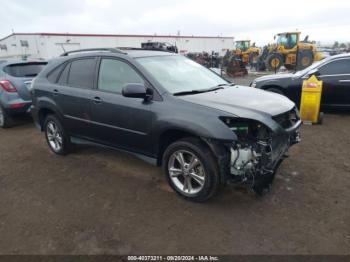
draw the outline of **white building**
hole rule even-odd
[[[150,41],[155,42],[166,42],[176,45],[181,53],[194,52],[210,52],[214,51],[223,54],[229,49],[233,49],[234,37],[188,36],[142,35],[113,35],[91,34],[48,33],[14,33],[0,40],[0,58],[20,58],[25,56],[36,59],[48,59],[59,56],[65,51],[80,49],[102,47],[141,47],[141,43]]]

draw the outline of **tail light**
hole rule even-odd
[[[6,80],[1,80],[0,83],[0,87],[6,91],[7,92],[8,92],[12,93],[17,92],[16,88],[14,87],[10,81]]]

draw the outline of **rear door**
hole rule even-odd
[[[342,58],[330,62],[324,65],[319,68],[320,75],[319,77],[323,82],[322,104],[328,106],[343,106],[350,105],[350,58]]]
[[[122,90],[125,85],[129,83],[141,83],[147,86],[148,84],[138,71],[130,64],[126,61],[115,58],[101,58],[97,83],[97,88],[91,98],[92,103],[91,110],[92,119],[95,127],[94,132],[96,139],[104,143],[134,151],[147,154],[149,149],[152,120],[152,115],[150,111],[151,102],[147,102],[143,99],[137,98],[127,98],[122,95]]]
[[[97,59],[94,57],[89,57],[83,58],[76,59],[67,63],[59,78],[57,85],[52,90],[54,98],[57,102],[65,118],[67,127],[71,134],[86,138],[90,137],[91,124],[90,126],[91,117],[90,98],[94,85],[96,65]]]

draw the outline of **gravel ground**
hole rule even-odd
[[[42,134],[37,131],[29,120],[11,129],[0,131],[0,254],[230,254],[350,254],[350,139],[350,115],[325,114],[324,125],[302,127],[302,142],[290,150],[290,156],[281,166],[271,193],[262,198],[256,198],[252,193],[226,186],[212,201],[201,204],[187,202],[178,197],[168,186],[159,168],[151,166],[127,154],[99,148],[78,146],[71,154],[64,157],[56,156],[50,152]],[[251,79],[235,79],[240,84]]]

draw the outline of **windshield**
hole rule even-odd
[[[313,69],[317,67],[322,63],[325,61],[323,60],[319,61],[318,61],[306,68],[300,71],[297,71],[294,75],[298,77],[300,77],[306,74]]]
[[[287,42],[287,36],[284,34],[280,34],[282,35],[278,35],[277,42],[278,45],[282,45],[284,46]]]
[[[148,57],[138,58],[137,61],[169,92],[173,94],[183,92],[188,92],[212,88],[221,85],[229,84],[228,82],[210,70],[187,58],[179,55],[172,56],[168,56]]]
[[[249,42],[247,41],[237,41],[236,44],[236,48],[244,51],[248,49],[249,47]]]
[[[294,47],[297,43],[297,35],[295,34],[279,34],[277,40],[277,45],[280,45],[285,47],[286,48],[290,49]]]

